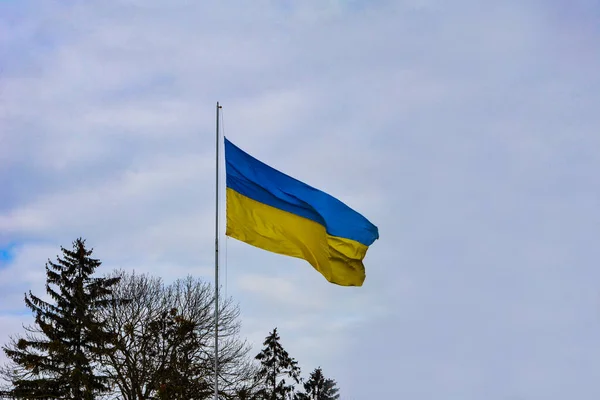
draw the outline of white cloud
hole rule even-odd
[[[297,282],[291,281],[287,278],[272,276],[262,276],[254,274],[243,274],[239,279],[238,285],[241,290],[249,292],[253,294],[258,294],[265,299],[268,303],[279,307],[285,304],[293,306],[298,306],[306,308],[312,308],[319,307],[322,303],[319,299],[313,296],[307,297],[300,288]]]
[[[0,268],[0,326],[17,327],[25,290],[43,291],[44,261],[82,234],[104,262],[105,273],[119,267],[154,273],[168,280],[191,273],[212,279],[214,191],[214,105],[222,101],[226,136],[254,156],[345,201],[379,225],[381,237],[366,255],[367,279],[363,288],[341,288],[329,284],[305,262],[267,253],[237,242],[224,240],[223,277],[228,293],[241,303],[245,335],[258,347],[270,329],[279,325],[285,345],[307,370],[320,365],[339,382],[345,398],[363,399],[397,397],[481,399],[590,397],[594,395],[599,323],[594,319],[597,248],[592,238],[598,237],[597,200],[598,138],[598,49],[597,8],[575,0],[567,12],[555,2],[535,4],[514,1],[474,5],[468,2],[414,1],[317,1],[210,3],[115,0],[100,2],[45,4],[30,9],[18,2],[0,2],[0,55],[3,61],[0,96],[0,246],[17,243],[14,261]]]

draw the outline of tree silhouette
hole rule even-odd
[[[112,378],[114,383],[113,397],[125,400],[157,399],[186,400],[209,399],[213,397],[214,370],[214,291],[211,285],[190,276],[166,285],[160,278],[117,271],[115,275],[121,278],[113,293],[114,298],[128,298],[133,300],[129,303],[108,308],[102,311],[108,328],[117,335],[117,350],[105,357],[100,367]],[[236,391],[244,388],[253,389],[252,382],[256,369],[252,366],[247,343],[239,339],[239,308],[228,299],[222,299],[219,318],[219,357],[220,395],[224,398],[231,398]]]
[[[94,367],[99,357],[113,351],[114,335],[105,330],[103,321],[98,318],[98,311],[109,306],[113,302],[107,298],[111,293],[111,287],[118,282],[118,278],[109,279],[92,277],[95,270],[101,265],[100,261],[91,258],[92,249],[86,249],[84,240],[80,238],[74,242],[72,251],[61,247],[62,258],[57,257],[57,263],[49,261],[46,265],[46,291],[53,302],[48,302],[29,292],[25,297],[25,303],[35,316],[35,327],[26,327],[26,337],[12,338],[8,345],[3,346],[3,350],[11,362],[3,370],[3,374],[12,384],[8,394],[14,398],[61,399],[92,400],[98,394],[108,390],[108,377],[97,374]]]
[[[339,399],[338,389],[335,381],[331,379],[326,379],[323,374],[322,369],[318,366],[310,375],[309,380],[304,383],[304,393],[298,394],[297,399],[300,400],[335,400]]]
[[[263,344],[265,347],[255,358],[260,361],[261,366],[257,375],[257,379],[262,382],[263,387],[260,393],[264,399],[273,400],[279,400],[292,399],[294,395],[294,384],[287,382],[285,378],[289,378],[297,384],[300,380],[300,369],[297,364],[297,361],[290,357],[288,353],[280,343],[280,339],[276,327],[266,338]]]

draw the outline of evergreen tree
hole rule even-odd
[[[58,399],[91,400],[98,394],[107,391],[109,383],[107,377],[96,375],[95,366],[99,356],[112,352],[114,335],[107,331],[98,316],[99,310],[113,303],[109,298],[111,287],[118,282],[118,278],[95,278],[91,276],[101,264],[100,260],[91,259],[92,250],[85,247],[85,241],[79,237],[74,243],[71,251],[61,247],[62,258],[58,257],[56,263],[49,261],[46,265],[46,292],[53,301],[47,302],[29,292],[25,297],[25,303],[35,316],[35,326],[27,328],[26,337],[16,338],[2,348],[11,362],[4,370],[4,374],[11,382],[10,396],[19,399]]]
[[[287,352],[280,343],[280,339],[276,327],[266,338],[263,344],[265,347],[255,358],[260,361],[261,366],[257,375],[257,379],[263,382],[263,387],[260,393],[264,399],[273,400],[279,400],[292,399],[294,395],[294,384],[287,382],[285,378],[289,378],[299,384],[300,376],[300,369],[297,364],[297,361],[290,357]]]
[[[156,370],[157,379],[156,386],[156,395],[151,399],[166,400],[196,400],[210,398],[213,392],[211,383],[207,381],[206,370],[210,370],[210,364],[194,361],[194,352],[203,346],[202,339],[196,331],[196,325],[193,321],[182,316],[174,307],[170,312],[163,311],[160,316],[149,324],[149,330],[148,334],[154,338],[155,348],[148,349],[148,356],[155,357],[161,352],[166,362],[160,365]]]
[[[339,399],[339,390],[335,381],[331,379],[326,379],[323,374],[321,368],[319,367],[310,374],[309,380],[303,384],[305,392],[298,395],[296,400],[335,400]]]

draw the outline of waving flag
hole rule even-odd
[[[225,138],[227,227],[226,235],[265,250],[306,260],[330,282],[344,286],[361,286],[365,278],[365,269],[362,262],[370,245],[378,238],[378,229],[363,216],[332,196],[280,172],[247,154]]]

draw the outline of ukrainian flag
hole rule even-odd
[[[365,278],[365,270],[362,262],[370,245],[378,238],[378,229],[364,217],[337,199],[323,192],[282,173],[254,158],[240,149],[225,138],[227,227],[226,235],[265,250],[306,260],[330,282],[344,286],[362,286]]]

